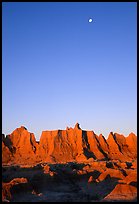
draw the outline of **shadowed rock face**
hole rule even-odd
[[[43,162],[68,162],[75,161],[80,162],[86,161],[90,159],[95,160],[106,160],[119,159],[122,161],[130,161],[137,158],[137,138],[135,134],[131,133],[128,137],[124,137],[123,135],[110,133],[107,140],[101,135],[97,136],[93,131],[85,131],[80,128],[77,122],[74,128],[66,128],[66,130],[43,131],[39,143],[36,140],[34,134],[29,132],[26,128],[22,126],[13,131],[11,134],[6,136],[2,135],[2,160],[3,164],[8,164],[12,163],[19,164],[23,164]]]
[[[2,161],[3,163],[7,163],[12,160],[12,154],[9,149],[2,140]]]

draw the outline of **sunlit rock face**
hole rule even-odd
[[[14,130],[11,134],[6,136],[3,141],[4,141],[5,145],[5,147],[9,149],[8,153],[10,156],[9,160],[6,161],[8,162],[19,163],[28,163],[34,161],[36,161],[36,154],[35,156],[36,150],[36,142],[35,137],[33,133],[29,133],[25,127],[21,126],[21,127]],[[5,164],[5,157],[4,157],[6,149],[4,149],[2,153],[3,157],[3,160],[2,160]]]
[[[43,131],[39,142],[37,142],[33,133],[28,132],[28,130],[23,126],[14,130],[12,133],[6,136],[2,135],[2,161],[4,164],[9,163],[24,163],[29,164],[27,163],[48,162],[69,162],[74,161],[81,162],[90,160],[88,159],[97,160],[112,160],[112,159],[124,161],[130,161],[137,158],[137,136],[131,132],[127,138],[123,135],[116,133],[111,132],[109,135],[107,141],[102,134],[98,136],[92,131],[81,130],[79,123],[76,123],[74,128],[67,127],[66,130],[61,130]]]
[[[86,160],[86,158],[84,154],[82,142],[82,130],[77,127],[76,125],[74,129],[70,128],[66,130],[47,131],[43,131],[40,139],[39,150],[39,154],[44,156],[43,157],[42,159],[45,161],[60,162],[68,162],[76,160],[78,161],[81,160]]]
[[[106,196],[103,200],[104,202],[108,201],[106,202],[114,201],[112,202],[116,201],[114,202],[118,201],[116,202],[121,201],[130,201],[128,200],[135,202],[136,197],[137,195],[137,191],[136,187],[125,184],[117,184],[111,193]]]
[[[130,157],[134,159],[137,158],[137,137],[134,133],[130,133],[128,137],[126,137],[126,143],[128,147],[128,151],[130,152]]]
[[[2,198],[3,202],[84,202],[92,202],[137,201],[137,136],[132,133],[126,137],[120,134],[111,132],[110,133],[107,140],[101,133],[99,136],[92,131],[81,130],[79,123],[76,123],[74,128],[68,127],[64,130],[46,130],[42,132],[39,143],[36,140],[34,134],[29,132],[26,128],[22,126],[16,129],[10,134],[6,136],[2,134]]]

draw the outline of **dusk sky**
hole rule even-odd
[[[79,122],[81,128],[87,130],[93,130],[98,136],[101,132],[106,138],[111,131],[123,134],[126,136],[131,132],[137,133],[137,3],[125,2],[110,2],[66,3],[55,2],[51,3],[37,3],[33,2],[27,3],[21,2],[2,3],[2,132],[7,135],[22,125],[35,134],[36,139],[39,140],[42,130],[66,129],[67,126],[74,127],[75,123]],[[94,20],[90,23],[88,22],[89,18]]]

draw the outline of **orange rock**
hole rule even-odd
[[[126,201],[133,201],[137,199],[137,189],[136,187],[125,184],[117,184],[113,191],[109,194],[102,200],[107,201],[123,201],[121,200]]]
[[[137,137],[134,133],[130,133],[128,137],[126,137],[126,144],[128,145],[128,149],[130,153],[130,157],[133,159],[136,159],[137,157]]]
[[[120,159],[122,161],[127,161],[128,156],[125,154],[123,154],[123,143],[125,146],[125,141],[122,135],[114,134],[111,132],[109,135],[108,139],[107,140],[108,146],[109,144],[109,158],[112,159]]]
[[[105,169],[107,170],[102,173],[101,174],[98,178],[99,181],[104,181],[102,180],[106,179],[107,176],[110,176],[112,178],[124,179],[125,177],[121,171],[117,169]]]
[[[135,170],[130,170],[128,173],[128,174],[124,179],[120,181],[120,183],[124,183],[129,184],[132,182],[137,182],[137,171]]]
[[[44,169],[44,173],[46,174],[50,173],[50,166],[46,165],[42,168]]]
[[[94,157],[94,159],[104,159],[105,157],[106,156],[102,153],[102,149],[99,142],[98,137],[93,131],[86,131],[88,143],[89,145],[89,149],[91,153],[92,151],[92,157]]]
[[[21,165],[34,164],[41,162],[48,162],[52,163],[59,162],[59,163],[76,161],[77,162],[92,162],[96,160],[108,160],[106,159],[125,161],[131,161],[137,159],[137,137],[132,133],[126,138],[122,135],[115,133],[114,135],[111,131],[107,140],[101,135],[97,136],[93,131],[88,131],[82,130],[77,122],[74,128],[68,128],[64,130],[43,131],[39,142],[37,142],[33,133],[28,132],[26,128],[22,126],[13,131],[10,135],[6,136],[2,135],[2,160],[3,164],[8,164],[12,163]],[[104,168],[106,166],[100,167],[97,163],[98,168]]]
[[[99,136],[99,142],[103,151],[107,154],[109,153],[109,146],[106,139],[105,138],[101,133]]]
[[[39,150],[39,154],[44,156],[41,158],[45,161],[63,162],[78,161],[82,161],[87,159],[83,153],[82,138],[82,130],[80,130],[77,126],[73,129],[64,130],[48,131],[43,131],[42,135],[40,139]]]
[[[88,180],[88,183],[90,183],[94,181],[93,176],[90,176]]]
[[[5,145],[3,141],[2,142],[2,163],[4,164],[8,164],[8,163],[12,158],[12,154],[8,147]]]
[[[132,168],[135,168],[136,170],[137,166],[137,161],[133,161],[132,164]]]
[[[21,183],[26,183],[29,181],[25,178],[14,178],[13,180],[7,183],[2,183],[2,201],[7,201],[5,200],[10,201],[12,196],[11,195],[11,188],[15,185],[17,185]]]
[[[15,163],[19,163],[25,160],[29,161],[27,162],[32,162],[34,158],[35,161],[36,142],[35,138],[33,133],[29,133],[26,128],[25,129],[22,125],[20,128],[18,128],[11,133],[11,134],[7,136],[7,140],[9,141],[9,147],[11,150],[12,151]]]

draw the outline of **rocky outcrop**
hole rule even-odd
[[[2,142],[2,162],[6,164],[8,164],[8,162],[12,160],[12,153],[9,148],[5,145],[4,141],[3,140],[6,138],[3,138]]]
[[[88,148],[91,153],[92,154],[88,157],[94,157],[92,158],[101,160],[107,157],[106,156],[106,155],[101,146],[99,141],[99,137],[92,131],[86,131],[87,138],[88,144]]]
[[[80,129],[79,123],[76,123],[75,127],[71,128],[67,127],[66,130],[61,130],[43,131],[39,142],[37,142],[33,133],[28,132],[28,130],[23,126],[14,130],[11,134],[6,136],[2,135],[2,160],[3,164],[13,163],[18,164],[27,164],[43,162],[48,162],[52,163],[59,162],[69,162],[73,161],[80,162],[92,160],[112,160],[129,161],[137,159],[137,137],[132,132],[128,137],[115,133],[111,132],[109,135],[107,141],[102,134],[98,136],[92,131],[88,131]]]
[[[116,186],[110,194],[103,199],[104,202],[108,201],[106,202],[114,201],[112,202],[117,201],[117,202],[120,201],[130,201],[130,202],[134,201],[134,202],[138,200],[136,200],[137,196],[137,191],[136,187],[125,184],[117,184]]]
[[[95,202],[112,201],[110,202],[119,201],[137,201],[137,169],[132,168],[132,162],[128,163],[128,169],[126,164],[123,168],[120,164],[124,164],[118,160],[112,161],[92,161],[88,160],[90,161],[80,163],[78,162],[52,163],[45,162],[32,166],[5,166],[2,167],[2,198],[3,202],[45,202],[76,202]]]
[[[5,202],[10,202],[10,201],[12,198],[11,190],[14,186],[26,183],[28,183],[27,179],[25,178],[14,178],[13,180],[7,183],[2,183],[2,201]]]
[[[77,161],[81,160],[85,160],[86,158],[83,151],[82,140],[82,130],[77,127],[76,125],[74,129],[71,128],[66,130],[47,131],[43,131],[40,140],[39,148],[39,152],[40,158],[42,154],[43,156],[43,158],[41,158],[45,161],[56,162],[63,162],[76,160]]]
[[[3,146],[2,158],[2,162],[5,163],[5,156],[3,155],[10,155],[9,158],[8,160],[7,158],[7,162],[19,163],[29,163],[35,161],[36,161],[36,142],[35,137],[33,133],[29,133],[25,127],[21,126],[22,127],[18,128],[11,133],[12,134],[5,136],[7,137],[3,139],[3,144],[4,142],[5,146]],[[12,154],[12,158],[11,156]]]
[[[126,139],[126,143],[128,148],[128,150],[130,153],[130,157],[133,159],[137,158],[137,137],[134,133],[130,133],[128,137],[124,138]]]
[[[115,169],[107,168],[109,169],[105,169],[107,170],[101,174],[98,178],[99,181],[102,181],[108,177],[114,178],[112,177],[119,179],[124,179],[125,177],[122,171],[118,170],[119,169]]]

